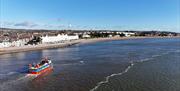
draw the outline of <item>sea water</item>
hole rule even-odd
[[[152,38],[150,39],[139,39],[121,40],[101,42],[94,43],[88,44],[79,44],[64,48],[54,49],[50,49],[34,51],[0,55],[0,91],[180,91],[180,38]],[[39,77],[27,76],[27,68],[29,63],[36,63],[40,61],[42,57],[46,57],[44,56],[50,57],[53,63],[54,71],[48,72],[44,75]]]

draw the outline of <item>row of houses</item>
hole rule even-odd
[[[126,38],[127,37],[134,36],[136,34],[133,32],[116,32],[116,34],[124,34]]]
[[[43,45],[45,43],[56,43],[66,41],[75,40],[79,39],[79,36],[77,35],[71,35],[63,34],[59,34],[56,36],[49,36],[47,35],[43,37],[41,37]]]
[[[56,43],[60,43],[66,41],[75,40],[79,39],[79,36],[77,35],[71,35],[63,34],[59,34],[56,36],[47,36],[49,35],[43,36],[41,38],[41,43],[44,44],[49,44],[52,43],[50,44]],[[14,41],[7,41],[9,40],[1,41],[0,44],[0,48],[13,47],[20,47],[25,45],[31,40],[28,38],[26,39],[21,39]]]
[[[94,38],[99,37],[128,37],[135,36],[135,33],[133,32],[116,32],[106,31],[108,32],[104,31],[102,32],[85,32],[79,35],[83,35],[80,37],[85,38],[93,38],[96,37]]]
[[[11,47],[20,47],[25,45],[29,40],[30,39],[19,39],[21,40],[11,41],[13,42],[9,41],[4,41],[0,42],[0,48]]]
[[[128,32],[114,31],[115,32],[111,31],[82,31],[84,32],[80,31],[82,32],[66,33],[59,33],[59,34],[54,32],[50,33],[52,32],[47,33],[41,32],[25,33],[27,32],[23,33],[14,33],[16,34],[9,32],[11,33],[6,32],[8,33],[2,33],[0,37],[0,48],[11,47],[18,47],[26,45],[27,43],[33,39],[33,36],[36,36],[41,38],[41,42],[39,42],[36,44],[43,43],[41,44],[46,44],[61,43],[65,41],[76,40],[80,38],[86,38],[103,37],[109,37],[120,36],[120,34],[124,34],[125,38],[126,37],[134,36],[136,34],[132,32]],[[45,35],[46,34],[48,35]],[[59,35],[56,35],[57,34]],[[8,40],[5,40],[6,39]]]

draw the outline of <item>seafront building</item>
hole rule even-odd
[[[63,34],[59,34],[56,36],[47,36],[49,35],[43,36],[41,38],[41,42],[39,43],[46,44],[50,44],[61,43],[67,41],[75,40],[79,39],[79,36],[77,35],[71,35]],[[4,40],[0,42],[0,48],[15,47],[19,47],[24,46],[31,40],[33,39],[31,38],[25,38],[23,39],[19,39],[11,41],[9,40]]]
[[[127,37],[134,36],[136,34],[132,32],[116,32],[116,34],[123,34]]]
[[[82,35],[82,38],[90,38],[91,36],[89,34],[85,33]]]
[[[20,29],[16,29],[0,28],[0,48],[15,47],[19,47],[27,45],[37,45],[42,43],[43,44],[49,44],[62,43],[66,41],[76,40],[80,38],[85,38],[85,39],[89,38],[93,38],[116,37],[123,37],[140,36],[148,36],[152,37],[157,36],[170,36],[168,37],[175,36],[180,36],[180,33],[170,32],[153,31],[117,31],[99,30],[62,30],[61,31],[57,30],[32,30]]]
[[[79,39],[79,36],[77,35],[71,35],[63,34],[59,34],[56,36],[48,36],[48,35],[41,37],[42,41],[42,44],[53,43],[61,43],[65,41],[75,40]]]
[[[11,41],[13,42],[9,41],[4,41],[0,42],[0,48],[13,47],[18,47],[23,46],[30,40],[28,39],[19,39],[21,40]]]

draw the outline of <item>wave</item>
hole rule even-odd
[[[176,50],[175,49],[162,53],[162,55],[166,55],[170,53],[179,53],[180,51],[180,50]]]
[[[155,55],[152,55],[152,58],[158,57],[162,55],[157,55],[159,54]]]
[[[70,63],[60,64],[64,66],[75,65],[82,65],[86,63],[84,61],[80,61],[75,63]]]
[[[154,58],[152,57],[150,58],[146,58],[139,61],[137,62],[145,62],[150,60]]]
[[[180,52],[180,50],[175,50],[177,51],[172,50],[174,51],[169,51],[161,54],[153,55],[149,58],[146,58],[136,62],[129,62],[131,63],[123,72],[111,74],[111,75],[106,77],[104,81],[98,82],[96,86],[92,89],[89,91],[94,91],[100,87],[102,85],[100,84],[108,83],[110,78],[111,78],[115,76],[119,76],[124,74],[128,72],[134,65],[134,63],[143,62],[151,60],[157,57],[158,57],[169,54],[169,53],[174,52]]]
[[[178,52],[179,54],[180,50],[176,50],[173,52]]]
[[[96,86],[92,89],[89,91],[94,91],[98,88],[99,88],[100,85],[101,87],[101,84],[108,83],[110,78],[118,75],[119,76],[129,71],[129,68],[130,70],[132,66],[133,68],[134,64],[132,61],[131,64],[122,72],[115,74],[111,74],[111,75],[106,77],[105,80],[98,83],[97,82],[97,86]]]

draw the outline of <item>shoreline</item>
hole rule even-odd
[[[0,55],[5,54],[16,53],[20,52],[33,51],[46,49],[57,48],[61,48],[66,47],[77,44],[86,44],[105,41],[121,40],[135,39],[139,39],[152,38],[180,38],[180,36],[176,37],[118,37],[102,38],[96,38],[86,39],[82,39],[70,41],[66,41],[65,43],[49,44],[44,44],[34,45],[30,45],[19,47],[12,47],[4,48],[0,48]]]

